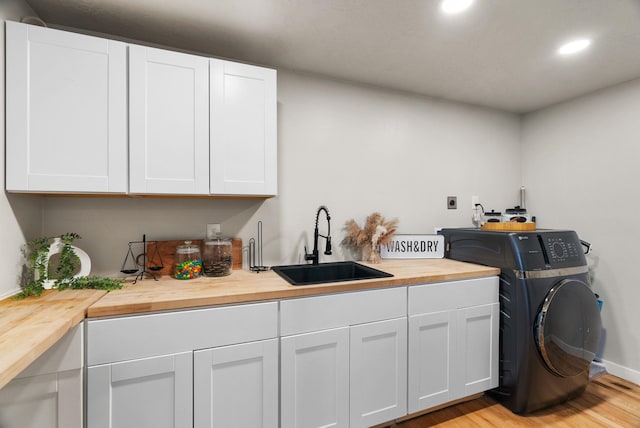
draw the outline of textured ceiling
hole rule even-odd
[[[640,0],[479,0],[463,15],[443,16],[436,0],[34,0],[25,0],[48,25],[72,27],[266,66],[307,72],[521,113],[531,111],[612,85],[640,77]],[[573,38],[586,36],[594,39],[589,51],[567,58],[560,58],[554,52],[559,44]]]

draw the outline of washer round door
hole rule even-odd
[[[536,329],[536,339],[539,351],[548,368],[557,375],[565,377],[575,376],[588,370],[597,350],[601,327],[601,319],[596,297],[585,283],[576,279],[565,279],[554,286],[547,295],[537,318]]]

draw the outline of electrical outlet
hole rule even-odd
[[[455,196],[448,196],[447,199],[447,205],[448,209],[457,209],[457,197]]]
[[[221,233],[221,225],[217,223],[209,223],[208,225],[207,223],[206,236],[209,238],[213,237],[216,235]]]

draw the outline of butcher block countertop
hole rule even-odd
[[[428,259],[424,260],[385,260],[380,264],[368,265],[395,275],[390,278],[385,278],[303,286],[292,286],[273,271],[257,273],[244,270],[233,270],[230,276],[215,278],[201,278],[190,280],[178,280],[163,276],[157,281],[146,279],[134,284],[128,284],[124,289],[108,292],[97,290],[80,290],[48,291],[40,297],[21,300],[5,299],[0,302],[0,389],[59,340],[73,327],[87,317],[95,317],[134,314],[156,311],[269,300],[366,289],[491,276],[499,274],[499,269],[487,267],[445,259]]]
[[[499,274],[499,269],[445,259],[421,259],[419,260],[384,260],[379,264],[364,264],[392,274],[394,277],[301,286],[292,286],[273,271],[256,273],[245,270],[233,270],[230,276],[215,278],[200,278],[188,280],[178,280],[163,276],[157,281],[146,279],[134,285],[128,285],[125,289],[113,291],[89,307],[87,317],[112,316],[205,306],[279,299],[376,288],[490,276]]]
[[[107,291],[93,290],[66,290],[62,291],[50,290],[38,298],[29,298],[22,300],[15,300],[8,298],[0,301],[0,389],[66,334],[71,328],[75,326],[85,318],[87,308],[105,295]]]

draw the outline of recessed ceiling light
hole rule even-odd
[[[562,55],[568,55],[576,53],[584,50],[591,44],[591,40],[587,39],[579,39],[566,43],[562,45],[558,48],[557,52]]]
[[[444,13],[449,14],[456,14],[464,11],[468,9],[472,4],[474,0],[443,0],[441,3],[441,9]]]

